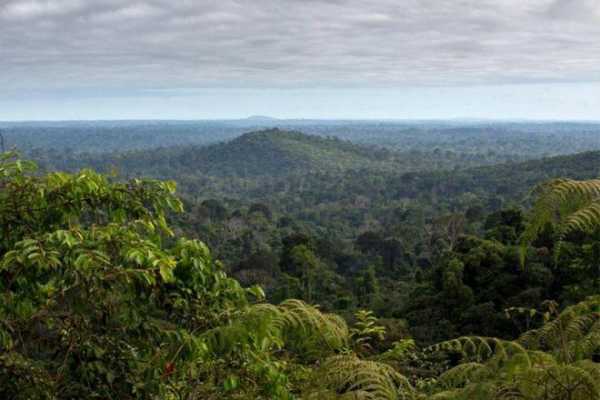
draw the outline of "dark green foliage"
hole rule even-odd
[[[547,400],[556,398],[595,399],[598,354],[596,301],[600,279],[596,183],[561,179],[556,202],[537,202],[532,214],[521,212],[531,186],[553,176],[588,178],[597,175],[598,152],[482,168],[462,168],[496,161],[454,154],[442,148],[424,152],[400,152],[356,145],[345,141],[274,129],[244,135],[231,142],[205,147],[185,147],[107,155],[68,154],[63,160],[49,160],[42,150],[45,166],[60,165],[72,169],[87,164],[109,171],[116,165],[122,174],[109,177],[91,172],[37,174],[28,163],[6,156],[0,166],[0,347],[0,398],[37,398],[295,399],[314,398],[516,398]],[[184,215],[172,183],[132,178],[138,175],[177,179],[183,189]],[[250,304],[265,294],[255,284],[263,286],[269,303]],[[527,381],[545,385],[550,391],[542,393]]]

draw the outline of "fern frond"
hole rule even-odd
[[[559,365],[543,369],[538,368],[532,369],[521,375],[519,380],[516,381],[516,386],[525,399],[561,399],[584,400],[595,400],[600,398],[600,382],[597,378],[600,371],[599,365],[588,361],[584,363],[578,363],[567,365]]]
[[[308,389],[307,398],[312,399],[328,398],[333,392],[339,395],[338,399],[384,400],[413,399],[416,395],[407,378],[402,375],[387,364],[373,361],[362,360],[353,355],[341,355],[328,358],[316,372],[314,378],[315,384]]]
[[[568,234],[574,231],[579,231],[588,232],[599,226],[600,226],[600,200],[595,200],[575,212],[565,219],[565,221],[559,233],[561,239]]]
[[[528,245],[533,242],[546,224],[551,223],[556,223],[560,249],[560,243],[566,235],[575,230],[588,231],[600,225],[600,179],[580,181],[568,179],[556,179],[543,184],[533,191],[537,198],[534,204],[529,223],[521,237],[520,256],[522,266],[525,261],[525,252]]]
[[[552,354],[559,360],[565,362],[570,362],[588,358],[600,350],[600,296],[594,296],[573,306],[568,307],[559,314],[557,318],[545,324],[539,329],[528,331],[519,338],[518,342],[529,349],[546,351]]]
[[[313,361],[328,356],[349,346],[349,330],[344,320],[339,316],[320,312],[316,307],[307,304],[299,300],[288,300],[277,306],[280,312],[273,322],[280,331],[282,340],[285,344],[284,348],[307,361]]]
[[[524,360],[528,361],[528,351],[520,344],[513,341],[508,341],[496,338],[473,336],[465,336],[437,344],[424,349],[425,352],[433,352],[448,351],[461,353],[465,362],[475,362],[479,363],[488,361],[493,359],[497,362],[508,359],[518,354],[524,357]]]
[[[238,350],[265,350],[276,347],[282,347],[281,337],[281,333],[274,322],[279,317],[280,311],[277,307],[269,304],[259,304],[250,307],[231,322],[229,324],[212,329],[204,333],[201,337],[206,344],[210,353],[214,355],[225,355]]]
[[[482,382],[468,387],[462,390],[449,390],[441,392],[429,397],[428,400],[476,400],[524,400],[525,398],[513,385],[500,385],[490,382]]]
[[[439,377],[438,382],[441,386],[449,388],[457,388],[462,387],[471,382],[481,380],[485,377],[489,377],[492,372],[492,370],[485,365],[480,363],[469,362],[467,363],[461,364],[445,372]]]
[[[344,320],[336,315],[322,313],[315,307],[298,300],[288,300],[277,306],[266,304],[258,304],[250,307],[235,318],[227,325],[213,329],[203,334],[204,339],[213,354],[226,354],[242,349],[266,351],[285,348],[298,356],[305,358],[317,358],[323,355],[327,356],[348,346],[349,336],[348,328]]]
[[[553,320],[545,323],[541,328],[527,332],[516,341],[512,342],[489,338],[470,337],[460,338],[430,347],[429,351],[454,351],[463,354],[463,363],[442,374],[437,381],[438,392],[429,398],[438,400],[503,399],[545,400],[552,399],[593,400],[600,399],[600,365],[592,360],[600,351],[600,296],[594,296],[582,302],[566,308]]]

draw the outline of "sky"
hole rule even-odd
[[[600,0],[213,0],[0,0],[0,120],[155,119],[214,119],[266,115],[282,118],[377,118],[412,119],[459,118],[600,120]]]

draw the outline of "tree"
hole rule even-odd
[[[9,154],[2,157],[0,164],[0,346],[0,397],[20,399],[67,398],[166,398],[176,391],[183,393],[187,380],[196,378],[199,372],[195,366],[205,347],[192,333],[222,324],[232,310],[247,303],[245,290],[222,272],[219,264],[213,261],[206,246],[200,242],[183,239],[173,240],[173,234],[166,222],[167,212],[181,212],[181,203],[174,195],[175,185],[170,182],[135,180],[124,183],[112,183],[106,177],[87,170],[75,174],[53,173],[41,176],[34,174],[34,166]]]
[[[376,232],[370,231],[366,231],[358,236],[355,241],[355,245],[362,253],[369,254],[376,254],[382,251],[383,243],[382,245],[383,239],[382,235]]]
[[[261,203],[253,203],[249,208],[248,212],[249,214],[256,213],[261,213],[267,220],[271,220],[272,218],[272,212],[268,205]]]
[[[360,306],[376,307],[380,300],[380,289],[374,266],[370,265],[362,271],[357,278],[355,278],[355,288]]]
[[[504,209],[491,214],[485,220],[484,228],[486,231],[486,237],[495,239],[501,242],[513,244],[518,242],[519,237],[522,233],[525,227],[523,215],[519,209]]]
[[[282,247],[280,265],[281,263],[281,270],[284,272],[288,272],[294,274],[295,272],[293,271],[294,263],[291,257],[291,253],[294,248],[299,245],[303,245],[310,249],[313,249],[312,238],[304,233],[292,233],[282,239]]]
[[[293,265],[291,269],[302,281],[304,298],[310,303],[313,299],[313,291],[317,277],[317,273],[319,269],[320,263],[319,259],[315,255],[306,245],[298,245],[293,247],[290,254],[290,259]]]
[[[213,219],[219,221],[224,220],[227,216],[227,210],[223,204],[219,201],[215,199],[209,199],[202,202],[201,205],[206,213],[206,217],[212,220]]]

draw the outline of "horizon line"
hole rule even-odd
[[[387,122],[513,122],[546,123],[566,122],[573,123],[600,123],[600,119],[568,118],[545,119],[543,118],[525,118],[469,117],[438,118],[434,117],[426,118],[409,118],[393,117],[379,118],[369,117],[347,118],[309,117],[298,117],[284,118],[268,116],[253,116],[244,117],[206,118],[94,118],[72,119],[34,119],[8,120],[0,119],[0,124],[13,123],[67,123],[90,122],[237,122],[242,121],[271,123],[291,121],[289,122],[316,121],[333,122],[337,121],[346,122],[374,122],[378,121]]]

